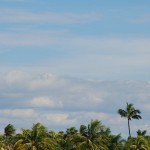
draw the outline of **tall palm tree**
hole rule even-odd
[[[130,126],[130,121],[133,119],[138,119],[138,120],[143,118],[139,115],[137,115],[141,113],[139,109],[135,109],[133,105],[134,104],[128,104],[127,102],[127,106],[125,110],[121,109],[118,110],[118,113],[122,116],[120,117],[124,117],[127,118],[128,122],[128,125],[129,137],[131,137]]]

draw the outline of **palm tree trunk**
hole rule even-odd
[[[131,137],[130,126],[129,120],[130,121],[128,118],[128,125],[129,137]]]

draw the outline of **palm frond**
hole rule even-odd
[[[135,115],[131,117],[134,119],[137,119],[138,120],[143,118],[139,115]]]
[[[121,117],[127,117],[127,112],[125,110],[121,109],[119,109],[118,112],[119,115],[120,113]]]

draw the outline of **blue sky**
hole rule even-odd
[[[140,106],[144,113],[144,116],[147,116],[150,105],[148,101],[150,97],[149,93],[150,63],[149,59],[150,53],[150,9],[149,11],[150,1],[143,0],[123,1],[116,0],[112,1],[97,0],[89,1],[91,0],[74,1],[66,0],[60,1],[42,0],[0,0],[0,65],[1,69],[0,74],[0,81],[1,87],[0,100],[2,116],[2,120],[1,127],[12,121],[18,128],[22,125],[17,114],[24,114],[24,120],[31,120],[26,124],[26,128],[34,122],[31,121],[42,121],[52,118],[55,123],[52,127],[60,128],[64,128],[68,125],[75,125],[87,122],[92,118],[99,118],[112,127],[116,134],[114,122],[109,118],[114,118],[125,128],[124,122],[117,118],[116,110],[119,106],[123,107],[126,101],[134,102],[137,107]],[[146,119],[138,125],[143,129],[149,129],[149,123]],[[79,116],[86,113],[85,120]],[[110,102],[115,102],[116,106],[110,106]],[[65,125],[58,126],[63,119]],[[125,130],[121,128],[119,132],[125,133]],[[51,128],[49,122],[44,123]],[[105,111],[104,107],[110,108]],[[32,113],[33,118],[29,117]],[[134,130],[138,129],[135,125]],[[78,104],[75,103],[78,98]],[[87,106],[83,106],[86,102]],[[52,111],[44,111],[48,109]],[[57,107],[56,103],[60,104]]]
[[[67,1],[38,1],[8,0],[6,1],[1,1],[1,7],[0,5],[1,13],[0,18],[1,48],[0,61],[2,65],[10,68],[18,66],[22,68],[31,66],[31,69],[37,66],[45,69],[57,74],[75,76],[84,78],[87,71],[86,78],[107,80],[112,79],[133,79],[142,80],[149,79],[149,63],[148,58],[149,52],[148,50],[150,46],[149,41],[149,26],[150,22],[149,11],[149,2],[134,1],[130,2],[126,1],[122,2],[118,1],[109,2],[103,1],[73,1],[75,2]],[[111,76],[106,75],[111,73]],[[63,65],[63,70],[61,69]]]

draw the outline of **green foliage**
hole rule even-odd
[[[145,130],[141,131],[140,128],[137,132],[137,136],[145,136],[147,131]]]
[[[137,137],[129,137],[126,142],[121,136],[121,134],[116,135],[112,135],[110,129],[103,125],[101,121],[97,120],[91,120],[90,124],[80,126],[79,130],[78,131],[75,127],[71,127],[67,129],[66,128],[66,132],[61,131],[57,132],[53,131],[54,130],[48,131],[47,128],[40,123],[34,124],[33,125],[31,129],[21,129],[22,133],[16,134],[15,136],[14,132],[8,136],[4,135],[6,134],[0,136],[0,150],[149,150],[150,148],[150,136],[146,136],[146,131],[144,130],[145,131],[138,130],[137,133],[138,133]]]
[[[136,136],[138,137],[130,138],[129,138],[125,146],[125,149],[134,150],[149,150],[150,148],[148,145],[148,141],[142,136]]]
[[[80,125],[79,131],[76,127],[71,127],[65,130],[67,131],[62,131],[56,132],[52,130],[48,131],[46,127],[40,123],[33,124],[32,128],[30,129],[26,129],[22,128],[21,133],[17,134],[15,134],[15,129],[13,125],[9,124],[4,128],[4,135],[0,135],[0,150],[150,150],[150,136],[146,135],[146,130],[142,131],[139,129],[137,132],[137,137],[133,137],[129,136],[129,138],[126,140],[123,139],[120,134],[115,135],[111,134],[111,130],[102,124],[102,122],[98,120],[91,120],[90,124],[84,125]],[[128,104],[127,102],[127,106],[125,110],[121,109],[118,110],[118,113],[123,117],[127,118],[128,122],[129,131],[129,135],[130,135],[130,130],[129,121],[132,119],[141,119],[140,112],[140,110],[134,108],[132,104]]]
[[[4,128],[5,137],[6,136],[10,136],[14,135],[16,130],[13,125],[9,124]]]
[[[130,120],[134,119],[138,119],[138,120],[143,118],[139,115],[141,113],[139,109],[135,109],[133,105],[134,104],[128,104],[128,102],[125,110],[121,109],[118,110],[118,114],[122,115],[120,116],[123,117],[127,118],[128,122],[128,125],[129,135],[131,138],[130,125]]]

